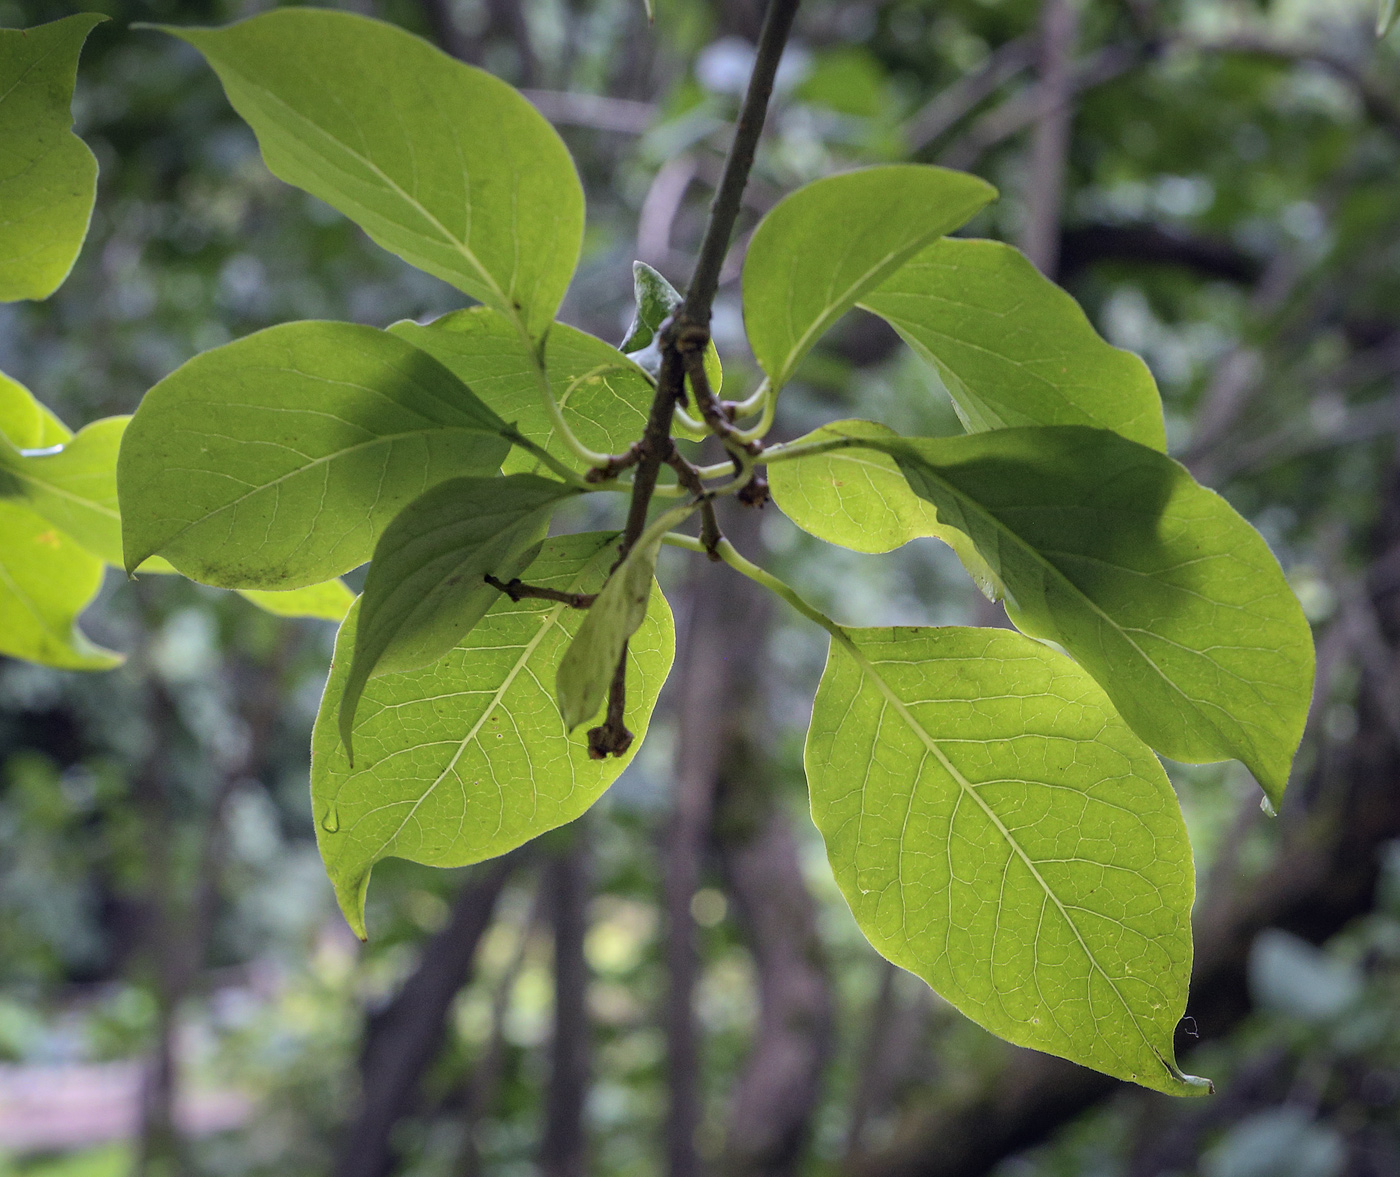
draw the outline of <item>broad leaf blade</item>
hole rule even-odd
[[[239,590],[240,595],[262,610],[277,616],[295,618],[307,618],[337,622],[342,622],[356,599],[355,594],[339,578],[297,589],[281,591]]]
[[[749,245],[743,271],[744,318],[751,348],[775,389],[783,387],[814,342],[868,291],[874,288],[931,240],[962,225],[996,195],[993,187],[970,175],[924,165],[888,165],[842,174],[811,183],[785,198],[762,220]]]
[[[920,976],[970,1018],[1007,1039],[1170,1094],[1204,1094],[1208,1084],[1183,1075],[1174,1062],[1173,1033],[1185,1007],[1192,955],[1190,923],[1194,878],[1190,844],[1172,788],[1153,753],[1125,726],[1095,681],[1069,659],[1026,637],[1004,630],[901,628],[845,631],[849,645],[835,639],[816,698],[805,757],[815,821],[826,841],[833,872],[864,933],[884,956]]]
[[[345,12],[282,8],[221,29],[165,29],[197,47],[215,69],[235,110],[253,127],[270,171],[346,213],[383,247],[508,315],[536,339],[548,329],[576,266],[582,239],[584,200],[576,169],[558,134],[528,101],[511,87],[479,69],[462,64],[396,27]]]
[[[116,463],[128,417],[111,417],[90,424],[59,445],[40,450],[22,452],[0,441],[0,496],[22,498],[28,507],[58,527],[87,551],[118,567],[122,565],[121,523],[117,500]]]
[[[409,321],[394,324],[389,330],[438,359],[500,416],[513,424],[529,439],[571,466],[579,459],[556,434],[543,403],[531,353],[505,317],[488,308],[478,307],[450,313],[425,326]],[[603,453],[619,453],[643,433],[654,392],[651,382],[626,356],[600,339],[560,322],[552,327],[546,341],[545,366],[550,386],[572,431],[585,446]],[[505,460],[505,473],[537,471],[537,458],[518,448]]]
[[[838,449],[801,460],[774,464],[767,473],[774,503],[799,527],[823,541],[868,554],[885,553],[921,537],[935,537],[952,546],[983,592],[994,600],[1003,594],[997,579],[965,534],[956,528],[941,525],[933,504],[913,492],[894,458],[873,448]],[[898,435],[883,424],[847,419],[818,429],[790,443],[796,446],[842,437],[857,437],[888,442],[897,441]]]
[[[1244,762],[1276,805],[1281,798],[1311,700],[1314,660],[1310,628],[1284,576],[1263,538],[1220,497],[1196,483],[1179,463],[1108,431],[1065,426],[1001,430],[963,437],[868,443],[894,456],[915,492],[935,505],[940,522],[965,532],[1004,588],[1008,613],[1020,629],[1060,643],[1101,683],[1122,716],[1142,738],[1163,754],[1189,763],[1235,758]]]
[[[661,541],[659,536],[653,541],[635,545],[601,590],[559,663],[556,678],[556,698],[565,726],[571,732],[598,713],[604,704],[617,667],[630,638],[644,622],[653,593],[655,568]]]
[[[158,552],[192,579],[231,588],[288,589],[319,583],[366,562],[389,520],[424,490],[451,476],[494,472],[508,450],[498,419],[433,358],[387,332],[346,323],[302,322],[277,326],[195,357],[148,392],[127,429],[117,465],[127,569]]]
[[[17,449],[36,449],[61,444],[72,436],[71,431],[21,384],[0,372],[0,439],[6,440]]]
[[[422,670],[370,679],[355,723],[356,767],[351,770],[338,731],[338,713],[354,642],[355,612],[343,626],[312,741],[312,796],[320,848],[343,911],[357,933],[364,936],[364,896],[373,864],[390,855],[438,866],[460,866],[498,855],[582,814],[618,776],[642,742],[655,701],[675,653],[670,611],[658,592],[656,604],[629,644],[627,725],[638,737],[625,757],[591,760],[584,737],[568,735],[546,683],[585,614],[551,601],[501,599],[452,653]],[[550,539],[524,575],[528,582],[571,592],[596,592],[616,557],[615,534],[590,533]]]
[[[1161,400],[1151,373],[1139,356],[1111,346],[1100,337],[1072,297],[1042,275],[1017,249],[995,241],[944,239],[927,246],[861,299],[861,305],[890,322],[914,350],[936,368],[969,432],[1028,425],[1082,425],[1110,429],[1146,446],[1166,450]]]
[[[518,474],[503,478],[459,478],[440,483],[405,508],[384,533],[376,547],[359,609],[353,660],[344,688],[340,717],[341,733],[350,751],[355,711],[366,682],[374,674],[413,670],[429,664],[457,646],[501,595],[484,578],[489,574],[506,581],[516,575],[547,530],[550,516],[560,502],[579,493],[576,488],[528,474]]]
[[[100,589],[105,565],[20,502],[0,498],[0,653],[65,669],[105,670],[121,663],[122,656],[94,645],[77,629],[76,620]]]
[[[71,106],[79,55],[90,30],[107,17],[86,12],[26,30],[0,29],[0,234],[0,302],[47,298],[60,286],[72,268],[87,233],[96,194],[97,160],[72,130]]]

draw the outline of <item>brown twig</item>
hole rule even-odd
[[[595,602],[598,594],[591,594],[568,592],[523,583],[518,577],[508,582],[503,582],[488,573],[484,578],[487,583],[509,597],[514,603],[524,599],[538,599],[559,602],[576,609],[587,609]]]
[[[625,725],[624,719],[626,687],[627,645],[625,641],[610,687],[606,716],[603,724],[589,730],[587,734],[589,754],[592,759],[605,759],[608,755],[623,756],[633,743],[634,735]]]
[[[718,524],[711,495],[707,491],[696,467],[674,448],[666,461],[676,472],[680,485],[701,501],[701,539],[711,560],[721,560],[717,550],[723,535]]]
[[[633,443],[624,453],[610,456],[602,465],[590,469],[585,475],[585,481],[593,484],[614,479],[623,471],[637,464],[642,456],[642,442]]]
[[[771,0],[766,10],[754,66],[722,177],[715,194],[692,279],[681,307],[658,331],[662,359],[655,394],[639,449],[629,511],[619,551],[619,565],[644,530],[660,467],[674,451],[671,429],[675,406],[684,399],[686,368],[681,342],[700,359],[708,342],[712,305],[765,118],[777,70],[800,0]],[[625,647],[610,688],[607,721],[589,732],[590,756],[622,755],[633,739],[622,721],[625,688],[626,656]]]

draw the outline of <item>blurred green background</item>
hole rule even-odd
[[[1040,1177],[1395,1177],[1400,1164],[1400,483],[1400,34],[1377,40],[1374,0],[807,0],[800,14],[714,317],[730,396],[751,390],[737,293],[743,241],[763,211],[794,185],[860,163],[913,159],[976,170],[1004,194],[968,231],[1020,243],[1051,226],[1053,269],[1110,341],[1143,353],[1163,389],[1172,451],[1265,532],[1316,625],[1319,692],[1283,816],[1270,822],[1240,766],[1170,767],[1196,845],[1198,978],[1181,1041],[1189,1070],[1215,1078],[1215,1099],[1183,1104],[1042,1061],[992,1039],[868,949],[838,894],[806,810],[800,746],[827,639],[796,615],[759,608],[735,578],[669,551],[661,573],[681,624],[682,663],[639,760],[588,817],[498,867],[444,873],[391,860],[376,870],[364,946],[343,926],[314,848],[306,750],[334,629],[265,615],[235,596],[167,577],[109,581],[83,627],[130,658],[120,671],[83,676],[0,659],[0,1174],[34,1177],[554,1174],[824,1174]],[[75,125],[102,165],[94,227],[71,279],[47,303],[0,306],[0,364],[73,426],[134,409],[145,389],[197,352],[286,319],[421,320],[460,305],[461,295],[379,250],[329,207],[273,179],[197,53],[133,21],[220,24],[267,8],[256,0],[85,5],[114,18],[93,32],[79,67]],[[753,52],[759,0],[658,0],[652,28],[639,0],[358,0],[343,7],[396,22],[527,89],[573,150],[590,199],[584,261],[561,314],[615,343],[631,318],[631,261],[641,257],[684,286]],[[772,510],[730,521],[736,539],[844,623],[997,623],[949,553],[927,539],[884,557],[861,557],[805,537]],[[853,415],[928,434],[959,429],[939,381],[875,320],[851,315],[812,357],[784,398],[775,438]],[[0,26],[31,26],[80,10],[67,4],[0,0]],[[1056,63],[1038,33],[1058,11],[1068,30]],[[693,682],[726,684],[696,700]]]

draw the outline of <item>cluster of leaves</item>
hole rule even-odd
[[[553,320],[578,259],[584,220],[583,190],[563,143],[518,92],[391,27],[344,14],[283,9],[221,30],[179,30],[213,65],[274,173],[343,211],[382,246],[482,302],[426,325],[284,324],[198,356],[152,389],[122,436],[117,466],[123,562],[130,573],[159,559],[195,580],[247,592],[323,591],[370,559],[364,595],[344,620],[313,740],[313,801],[323,856],[350,923],[363,935],[363,898],[374,863],[390,856],[450,867],[496,855],[584,812],[634,755],[674,652],[670,616],[652,574],[661,543],[707,549],[776,591],[832,634],[831,656],[813,710],[806,759],[814,815],[843,893],[871,942],[995,1033],[1173,1094],[1205,1088],[1176,1069],[1171,1042],[1190,972],[1191,853],[1176,800],[1153,750],[1188,762],[1241,759],[1276,803],[1301,735],[1313,676],[1310,631],[1266,543],[1229,506],[1166,457],[1159,394],[1142,361],[1104,344],[1072,301],[1005,245],[947,238],[995,195],[981,180],[932,167],[883,166],[814,182],[778,204],[753,235],[744,269],[745,328],[766,378],[754,395],[705,414],[734,459],[659,488],[679,501],[629,543],[610,531],[545,539],[555,509],[580,495],[632,490],[624,474],[655,396],[657,349],[674,294],[639,270],[637,323],[622,350]],[[943,538],[1021,630],[841,628],[713,535],[699,542],[671,530],[719,494],[753,492],[756,465],[768,465],[774,501],[804,531],[858,551],[885,551],[924,534]],[[787,445],[762,447],[777,395],[817,339],[856,304],[886,319],[941,375],[969,432],[953,439],[905,439],[875,422],[841,421]],[[624,677],[629,749],[605,758],[580,730]],[[67,510],[64,535],[82,531],[71,481],[62,496],[26,490],[26,510]],[[19,454],[16,462],[80,461],[84,434],[52,455]],[[112,494],[106,495],[105,559],[114,558]],[[698,423],[678,412],[675,437],[697,437]]]
[[[94,645],[76,626],[76,619],[98,593],[106,565],[123,566],[116,478],[117,456],[129,417],[110,417],[89,424],[75,435],[20,383],[0,373],[0,652],[68,669],[107,669],[121,662],[118,654]],[[96,197],[97,162],[85,144],[72,133],[70,108],[80,51],[90,31],[105,18],[84,13],[29,30],[0,30],[0,56],[6,76],[17,79],[0,102],[0,141],[5,147],[0,181],[0,301],[48,298],[68,276],[86,237]],[[342,619],[353,597],[343,583],[333,582],[291,594],[244,593],[257,603],[281,615]],[[173,572],[163,559],[143,561],[142,572]]]

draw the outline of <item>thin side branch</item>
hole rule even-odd
[[[518,577],[508,582],[504,582],[488,573],[484,578],[487,583],[509,597],[514,603],[526,599],[539,599],[559,602],[576,609],[588,609],[595,601],[598,594],[572,593],[523,583]]]

